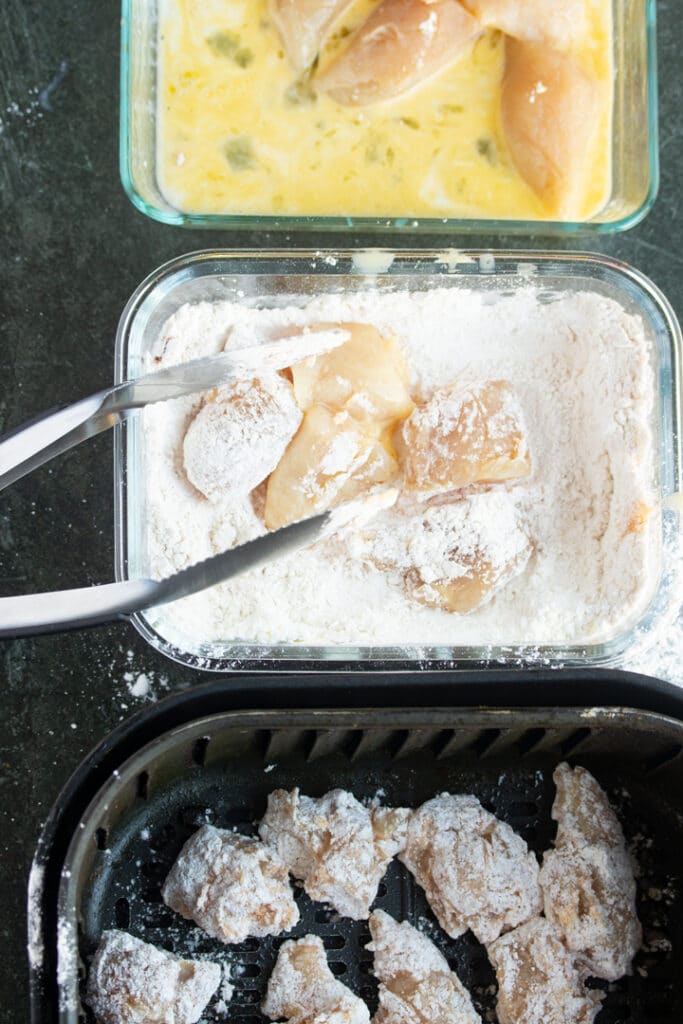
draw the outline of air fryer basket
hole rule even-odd
[[[235,992],[225,1017],[211,1004],[204,1019],[256,1024],[264,1020],[258,1009],[282,936],[226,948],[174,914],[160,902],[160,885],[185,839],[204,821],[252,834],[272,788],[298,786],[313,796],[340,785],[362,798],[380,794],[387,803],[413,806],[441,791],[474,792],[487,807],[512,825],[538,854],[550,845],[555,830],[549,814],[554,794],[551,771],[563,758],[591,769],[606,788],[617,809],[640,867],[638,902],[645,938],[632,976],[610,986],[598,1024],[679,1024],[683,1017],[683,723],[652,712],[607,708],[503,709],[448,709],[424,710],[228,711],[196,719],[169,731],[135,752],[97,793],[79,822],[65,860],[59,894],[59,983],[62,1023],[92,1019],[80,1003],[86,964],[104,928],[121,927],[142,938],[182,954],[212,958],[231,965]],[[471,991],[484,1020],[495,1020],[495,979],[483,949],[469,933],[455,942],[440,931],[423,895],[396,861],[380,887],[378,905],[427,929]],[[344,920],[296,890],[302,918],[293,935],[315,932],[323,938],[333,972],[374,1007],[376,999],[367,923]]]

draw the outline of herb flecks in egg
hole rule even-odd
[[[253,169],[256,165],[256,158],[252,142],[248,136],[242,135],[230,139],[225,145],[224,149],[225,155],[232,170],[241,171]]]
[[[236,33],[223,30],[214,33],[205,40],[215,56],[229,59],[239,67],[244,69],[253,62],[253,52],[247,47],[241,46],[241,37]]]

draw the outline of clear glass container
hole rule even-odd
[[[120,170],[123,186],[134,205],[146,215],[167,224],[226,229],[283,229],[287,231],[354,229],[375,232],[396,228],[415,232],[475,232],[555,235],[596,234],[625,230],[637,224],[648,212],[656,197],[659,181],[657,110],[656,28],[656,0],[613,0],[614,82],[611,155],[613,188],[602,209],[586,222],[523,221],[486,218],[420,218],[325,217],[187,214],[173,207],[160,191],[157,170],[157,76],[158,0],[122,0],[122,17],[120,115]]]
[[[146,358],[167,318],[185,303],[226,299],[262,306],[305,303],[312,296],[327,292],[398,289],[424,290],[442,286],[480,289],[493,296],[536,283],[547,298],[588,289],[616,300],[627,311],[641,316],[652,350],[653,387],[657,397],[652,428],[659,455],[655,481],[662,503],[659,583],[646,611],[631,628],[598,644],[577,646],[433,647],[314,647],[291,644],[267,646],[236,641],[212,642],[180,635],[161,607],[134,616],[135,627],[157,650],[186,665],[215,671],[365,666],[375,669],[403,667],[452,667],[454,663],[602,665],[615,663],[627,652],[634,654],[650,645],[675,618],[683,596],[680,492],[682,488],[681,373],[682,339],[680,326],[667,300],[648,279],[634,269],[606,257],[583,254],[435,251],[389,253],[377,250],[323,252],[231,252],[215,250],[190,254],[164,265],[139,286],[122,314],[116,340],[116,382],[144,373]],[[145,546],[146,472],[141,417],[115,429],[116,579],[148,577]]]

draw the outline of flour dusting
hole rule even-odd
[[[150,614],[153,624],[177,643],[196,647],[198,641],[406,646],[411,645],[557,645],[602,642],[632,627],[646,608],[659,578],[661,521],[655,492],[656,458],[652,427],[655,393],[651,346],[639,317],[630,315],[614,300],[589,291],[552,297],[531,285],[503,295],[451,287],[422,292],[372,292],[321,295],[300,306],[258,309],[226,301],[183,306],[167,321],[149,358],[150,370],[222,350],[234,328],[268,342],[290,329],[318,323],[366,322],[397,340],[410,368],[412,397],[422,402],[443,385],[491,380],[509,380],[523,413],[532,473],[520,481],[499,485],[530,547],[521,570],[471,615],[459,615],[421,604],[371,560],[353,556],[354,543],[328,541]],[[230,487],[209,502],[190,485],[183,469],[182,450],[185,433],[204,400],[188,398],[151,407],[144,411],[144,467],[146,498],[146,572],[158,578],[264,532],[250,498]],[[371,528],[388,533],[396,526],[396,508],[377,514]],[[638,520],[640,508],[649,509],[645,523]],[[490,520],[489,537],[496,536],[496,519]],[[333,455],[340,464],[346,455],[341,449]]]

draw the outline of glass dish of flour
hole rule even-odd
[[[217,392],[149,407],[117,442],[119,575],[161,577],[308,513],[390,487],[398,500],[366,523],[280,561],[138,618],[137,626],[164,653],[200,667],[221,669],[303,661],[359,661],[371,666],[490,659],[605,664],[635,644],[645,645],[670,618],[680,582],[678,514],[667,509],[666,497],[681,488],[675,364],[680,354],[680,331],[664,299],[638,274],[589,257],[421,255],[362,260],[349,254],[273,257],[206,253],[176,261],[146,282],[119,332],[119,373],[123,377],[324,324],[343,325],[351,334],[349,344],[278,375]]]

